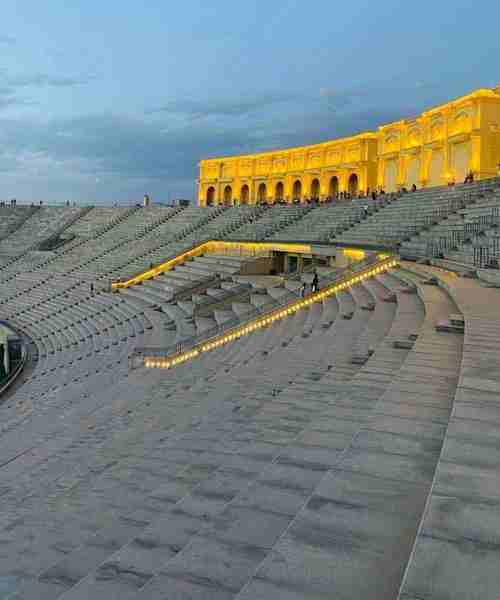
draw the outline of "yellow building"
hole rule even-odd
[[[380,189],[390,192],[404,187],[409,188],[414,184],[418,187],[442,185],[452,181],[461,182],[470,171],[476,180],[496,176],[500,160],[500,86],[492,89],[480,89],[443,105],[431,109],[412,119],[407,119],[381,126],[376,132],[368,132],[313,145],[247,155],[201,160],[198,193],[199,205],[226,203],[253,204],[257,202],[292,201],[297,199],[310,198],[324,199],[346,191],[354,193]]]

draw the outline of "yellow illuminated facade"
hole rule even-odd
[[[384,189],[387,193],[415,185],[421,187],[442,185],[452,182],[462,182],[467,174],[472,173],[476,180],[497,176],[500,159],[500,85],[492,89],[480,89],[443,105],[431,109],[412,119],[406,119],[379,127],[376,132],[368,132],[319,144],[257,154],[201,160],[197,200],[200,206],[211,204],[250,204],[279,201],[291,202],[308,198],[323,200],[340,192],[356,193]]]

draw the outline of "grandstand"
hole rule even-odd
[[[0,317],[21,336],[27,358],[0,402],[1,504],[0,599],[41,600],[205,598],[249,600],[333,598],[387,600],[497,599],[500,480],[498,476],[499,263],[500,178],[489,178],[471,183],[324,203],[195,207],[0,207]],[[316,270],[319,290],[310,288]]]

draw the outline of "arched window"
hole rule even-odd
[[[278,182],[276,185],[275,192],[275,200],[276,202],[280,202],[283,200],[284,196],[284,186],[282,182]]]
[[[224,190],[224,204],[231,204],[232,202],[232,190],[231,186],[227,185]]]
[[[311,190],[310,195],[311,199],[315,200],[319,200],[320,194],[320,184],[319,179],[316,178],[312,180],[311,185]]]
[[[348,187],[349,193],[353,194],[357,194],[358,190],[358,178],[357,174],[354,173],[350,175],[348,182]]]
[[[241,204],[248,204],[249,200],[249,188],[247,184],[244,184],[241,189],[240,200]]]
[[[330,180],[329,189],[329,193],[330,197],[334,197],[338,194],[339,188],[339,181],[337,176],[333,176]]]
[[[258,188],[258,202],[262,203],[263,202],[267,202],[267,188],[265,183],[261,183]]]
[[[302,185],[300,180],[296,180],[293,185],[293,195],[292,193],[293,200],[300,200],[302,196]]]
[[[215,197],[215,188],[212,186],[207,189],[206,198],[206,205],[211,207],[214,203]]]

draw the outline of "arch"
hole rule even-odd
[[[320,182],[318,178],[314,178],[311,183],[310,194],[311,199],[315,200],[319,200],[320,196]]]
[[[300,180],[296,180],[293,185],[293,191],[292,196],[293,200],[300,200],[302,196],[302,184]]]
[[[206,205],[211,207],[214,203],[215,197],[215,189],[212,185],[207,189],[206,198]]]
[[[357,194],[358,190],[359,180],[358,182],[358,177],[356,173],[352,173],[349,178],[348,183],[348,187],[349,193],[353,194]]]
[[[339,189],[339,180],[337,176],[332,176],[330,180],[329,187],[329,194],[331,197],[335,197],[338,193]]]
[[[240,203],[243,204],[248,204],[249,200],[249,187],[246,183],[241,187],[240,198]]]
[[[257,197],[258,202],[267,202],[267,187],[265,183],[261,183],[258,188],[258,192]]]
[[[229,185],[227,185],[224,189],[224,204],[231,204],[232,202],[232,187]]]
[[[277,202],[281,202],[284,198],[284,186],[282,182],[281,181],[276,184],[275,191],[275,201]]]

